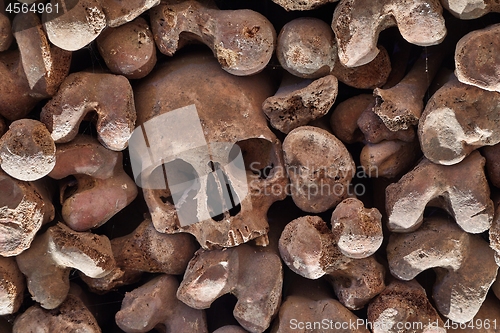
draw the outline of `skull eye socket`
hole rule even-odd
[[[250,138],[252,139],[243,140],[236,143],[236,144],[241,150],[246,170],[252,173],[262,179],[266,179],[270,177],[273,171],[275,165],[277,165],[276,156],[276,152],[272,143],[268,140],[256,138]],[[231,154],[235,154],[232,149],[230,156],[230,160],[234,159]]]

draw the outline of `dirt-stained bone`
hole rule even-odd
[[[189,264],[177,293],[177,297],[186,304],[196,309],[206,309],[219,297],[228,293],[235,295],[238,300],[233,312],[235,318],[243,328],[253,333],[262,333],[268,328],[273,317],[277,314],[281,300],[282,284],[282,266],[278,255],[272,250],[243,244],[236,247],[210,251],[199,249]]]
[[[370,62],[376,57],[379,51],[376,45],[379,33],[388,27],[397,26],[403,37],[410,43],[422,46],[436,45],[442,42],[446,35],[446,29],[442,15],[442,7],[438,0],[421,0],[404,2],[393,0],[372,1],[368,0],[341,0],[335,10],[332,25],[337,41],[340,61],[348,67],[360,66]]]
[[[372,108],[374,104],[374,99],[372,95],[366,94],[359,94],[340,103],[336,106],[330,119],[330,124],[333,134],[344,143],[349,144],[357,142],[364,142],[364,134],[360,129],[358,125],[358,120],[365,111]]]
[[[471,233],[480,233],[489,229],[493,219],[493,203],[490,198],[490,190],[484,172],[485,159],[478,152],[474,152],[459,164],[449,166],[437,165],[424,158],[420,162],[414,169],[402,177],[399,181],[388,186],[386,190],[386,209],[388,216],[388,226],[391,231],[398,232],[408,232],[416,230],[422,223],[424,210],[427,205],[442,208],[455,218],[457,224],[465,231]]]
[[[456,46],[455,53],[455,62],[456,68],[455,73],[459,81],[466,84],[473,85],[486,90],[500,92],[500,81],[497,74],[500,70],[500,56],[497,51],[500,38],[500,24],[496,24],[483,29],[473,31],[461,38]],[[500,2],[497,9],[500,11]]]
[[[0,256],[0,315],[5,315],[12,314],[18,311],[22,303],[25,287],[25,279],[23,275],[20,271],[14,258],[7,258]]]
[[[19,315],[14,322],[13,333],[42,332],[74,332],[97,333],[102,333],[95,318],[82,301],[77,297],[70,294],[62,304],[54,311],[44,309],[38,305],[34,305],[26,310],[23,314]]]
[[[281,65],[289,72],[298,77],[315,79],[330,74],[335,76],[342,82],[354,87],[368,89],[382,86],[386,81],[391,70],[390,60],[386,50],[381,46],[381,51],[373,61],[368,64],[354,68],[347,68],[339,61],[337,47],[334,34],[330,26],[320,19],[306,17],[296,19],[289,22],[283,27],[278,37],[276,54]]]
[[[435,93],[428,102],[422,115],[418,127],[418,134],[422,151],[431,162],[447,165],[455,164],[461,161],[474,150],[486,145],[494,145],[500,142],[500,124],[497,120],[500,113],[500,93],[487,91],[474,86],[464,84],[453,78]]]
[[[45,181],[29,182],[20,181],[9,176],[0,170],[0,213],[0,232],[2,236],[0,243],[0,256],[15,256],[30,247],[31,242],[42,225],[54,219],[55,212],[50,195],[50,191],[47,187]]]
[[[390,237],[387,249],[387,256],[391,273],[396,277],[403,280],[410,280],[426,269],[434,268],[437,276],[433,289],[433,297],[438,311],[446,317],[456,322],[463,323],[473,319],[486,297],[488,290],[496,278],[498,267],[495,262],[493,250],[489,248],[488,243],[478,235],[472,235],[462,230],[453,222],[446,218],[438,217],[427,218],[419,229],[411,233],[399,234],[393,233]]]
[[[201,41],[210,47],[223,69],[234,75],[250,75],[262,71],[271,58],[275,47],[276,33],[272,24],[262,15],[254,11],[246,9],[240,10],[219,10],[212,4],[206,6],[196,1],[190,0],[179,3],[175,0],[168,0],[151,10],[151,26],[157,46],[162,53],[172,56],[177,50],[191,41]]]
[[[40,117],[51,133],[52,137],[56,143],[63,143],[71,141],[78,134],[78,127],[88,112],[96,111],[98,118],[96,125],[99,141],[107,148],[118,151],[125,149],[135,125],[136,116],[132,89],[128,80],[120,75],[92,73],[88,72],[78,72],[71,74],[65,79],[56,95],[43,107]]]
[[[490,12],[500,12],[500,4],[495,0],[441,0],[441,4],[456,17],[464,20],[475,19],[485,15]]]
[[[141,14],[160,3],[160,0],[100,0],[100,3],[105,14],[108,26],[111,27],[117,27],[127,23],[134,20]]]
[[[196,249],[194,238],[190,235],[186,234],[177,234],[171,235],[158,232],[150,220],[146,219],[131,233],[125,236],[112,239],[111,245],[116,263],[116,267],[113,272],[101,278],[94,279],[81,274],[81,278],[94,290],[99,291],[108,291],[118,286],[125,285],[136,281],[142,274],[142,272],[157,273],[163,273],[177,275],[182,274],[185,270]]]
[[[50,134],[44,124],[36,120],[28,119],[21,119],[11,123],[8,130],[0,139],[0,167],[9,175],[17,179],[25,181],[32,181],[37,180],[49,174],[55,165],[55,159],[56,147]]]
[[[325,76],[314,81],[308,80],[300,79],[289,74],[285,74],[280,87],[274,96],[267,98],[264,102],[262,107],[264,112],[269,119],[272,126],[284,133],[288,133],[293,129],[307,124],[311,121],[326,115],[334,103],[338,92],[338,81],[334,76],[330,75]]]
[[[62,206],[61,214],[65,223],[75,231],[84,231],[101,226],[135,199],[138,193],[137,187],[134,182],[123,170],[122,153],[109,150],[104,147],[94,138],[79,134],[74,140],[68,143],[57,145],[56,164],[49,176],[55,179],[63,179],[69,176],[75,177],[61,182],[60,191],[60,202]]]
[[[382,226],[382,216],[376,208],[367,209],[360,200],[353,198],[348,198],[339,203],[333,212],[331,217],[332,231],[337,240],[337,245],[340,250],[345,256],[356,259],[366,258],[375,253],[382,244],[383,239]]]
[[[311,279],[317,279],[325,275],[331,279],[337,297],[341,303],[349,309],[354,310],[361,308],[385,288],[384,279],[385,271],[382,265],[377,262],[373,256],[362,259],[354,259],[344,256],[337,245],[338,236],[331,232],[324,221],[318,216],[304,216],[294,220],[286,226],[279,241],[279,248],[282,259],[291,270],[304,277]]]
[[[9,19],[5,14],[5,9],[4,0],[0,0],[0,52],[7,50],[10,46],[13,40],[13,37],[11,27],[11,23]]]
[[[447,331],[438,313],[429,301],[425,291],[416,280],[412,280],[405,282],[393,279],[382,292],[374,299],[370,303],[368,307],[368,321],[372,323],[374,328],[373,333],[395,333],[400,332],[399,323],[414,323],[419,322],[422,326],[413,328],[412,332],[419,333],[429,332],[442,333],[446,333]]]
[[[176,294],[179,283],[175,277],[171,275],[160,275],[141,286],[126,294],[121,306],[121,310],[116,313],[116,322],[121,329],[128,333],[137,333],[148,332],[153,329],[158,325],[164,325],[166,332],[208,333],[204,311],[191,308],[177,299]]]
[[[21,13],[16,15],[13,21],[13,28],[14,34],[20,53],[23,69],[26,75],[31,91],[30,95],[38,97],[48,98],[54,95],[62,82],[69,72],[72,56],[71,52],[63,50],[56,46],[50,44],[41,22],[37,15],[33,13]]]
[[[304,211],[317,213],[326,211],[336,205],[348,196],[348,188],[355,172],[355,165],[350,154],[340,140],[330,133],[322,129],[310,126],[302,126],[291,131],[284,140],[283,147],[286,169],[291,182],[291,194],[295,204]]]
[[[235,325],[230,325],[228,326],[224,326],[219,328],[212,333],[245,333],[249,332],[240,327]]]
[[[274,2],[282,7],[288,11],[302,11],[315,9],[325,4],[335,2],[339,0],[282,0],[273,0],[273,2]]]
[[[130,79],[138,79],[143,77],[150,73],[156,63],[156,47],[152,33],[146,20],[140,17],[133,21],[116,28],[108,28],[96,39],[99,52],[104,59],[108,68],[114,73],[123,75]]]
[[[486,161],[485,167],[488,180],[492,183],[493,186],[500,188],[500,143],[492,146],[485,146],[480,149],[481,155],[485,157]]]
[[[58,6],[58,10],[55,9],[50,12],[44,11],[42,19],[45,30],[50,41],[55,45],[64,50],[75,51],[84,47],[95,39],[102,31],[106,26],[106,18],[99,0],[80,0],[76,1],[70,0],[51,0],[52,7]]]
[[[28,289],[34,300],[38,302],[44,309],[54,309],[61,305],[67,297],[70,286],[69,277],[71,269],[75,268],[90,277],[99,278],[108,274],[114,269],[115,264],[109,240],[106,236],[100,236],[89,233],[76,233],[61,222],[54,226],[49,228],[46,232],[36,237],[30,248],[16,257],[19,268],[27,278]]]

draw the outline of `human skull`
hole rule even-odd
[[[129,144],[132,165],[136,182],[141,186],[155,227],[159,232],[170,233],[187,232],[194,235],[203,248],[209,249],[235,246],[258,237],[261,245],[267,245],[267,210],[274,201],[285,199],[287,180],[284,169],[280,142],[268,127],[261,108],[262,102],[274,92],[274,87],[270,79],[262,74],[246,77],[238,77],[224,72],[211,54],[197,53],[178,58],[174,58],[139,83],[134,90],[138,122]]]

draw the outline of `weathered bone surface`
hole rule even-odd
[[[330,74],[335,76],[340,81],[350,86],[362,89],[371,89],[382,86],[386,81],[391,70],[391,65],[388,53],[383,47],[375,59],[368,64],[354,68],[347,68],[339,61],[337,47],[334,34],[330,26],[322,20],[314,18],[298,18],[287,23],[282,29],[278,37],[276,54],[281,65],[289,72],[298,77],[315,79]]]
[[[495,252],[495,259],[498,265],[500,266],[500,210],[500,206],[496,208],[494,217],[493,222],[489,231],[489,234],[490,246]],[[500,288],[497,289],[500,290]]]
[[[121,310],[117,312],[115,317],[117,325],[124,331],[128,333],[136,333],[149,332],[158,325],[164,325],[166,332],[208,333],[205,315],[204,311],[191,308],[177,299],[176,294],[179,283],[175,277],[171,275],[160,275],[130,292],[126,293],[122,303]]]
[[[25,279],[20,271],[14,258],[7,258],[0,256],[0,315],[5,315],[12,314],[18,311],[23,301],[23,297],[25,288]]]
[[[117,27],[127,23],[134,20],[140,15],[156,5],[160,4],[160,0],[129,0],[125,1],[121,0],[101,0],[100,2],[103,11],[106,17],[108,27]]]
[[[61,182],[60,191],[60,202],[62,206],[61,214],[65,223],[75,231],[84,231],[101,226],[135,199],[138,193],[135,183],[123,170],[122,153],[109,150],[102,146],[97,139],[83,135],[78,135],[74,140],[68,143],[57,145],[56,164],[49,176],[55,179],[63,179],[71,175],[75,178]]]
[[[442,42],[446,35],[446,29],[441,6],[438,0],[422,0],[407,2],[402,2],[395,0],[372,1],[368,0],[341,0],[335,10],[332,25],[337,41],[340,61],[347,67],[354,67],[366,64],[373,60],[379,52],[376,44],[380,32],[388,27],[397,26],[403,37],[410,43],[422,46],[436,45]]]
[[[5,9],[4,0],[0,0],[0,52],[7,50],[10,46],[13,40],[11,25],[9,18],[5,14]]]
[[[286,195],[285,188],[288,181],[285,173],[280,142],[268,127],[262,108],[263,101],[274,93],[274,89],[268,77],[262,74],[244,77],[235,76],[223,71],[210,53],[195,53],[173,58],[142,81],[134,90],[140,134],[146,131],[148,141],[156,144],[148,146],[145,140],[142,146],[131,145],[130,154],[145,163],[135,181],[142,182],[144,197],[150,211],[155,228],[160,232],[172,233],[187,232],[194,235],[204,249],[235,246],[268,234],[267,211],[273,202],[284,199]],[[170,117],[177,123],[193,113],[196,109],[195,118],[187,124],[169,127],[171,132],[178,133],[178,137],[166,137],[164,128],[169,124],[163,122]],[[184,139],[188,134],[197,138],[206,151],[186,147]],[[230,163],[234,152],[242,152],[244,165],[233,167]],[[182,184],[171,189],[166,184],[163,168],[168,171],[173,182]],[[227,191],[222,187],[224,183],[230,187],[236,201],[232,202],[223,198]],[[189,200],[180,200],[176,207],[172,202],[173,195],[194,198]],[[195,223],[181,225],[179,213],[182,218]],[[198,186],[190,186],[193,179],[199,182]],[[177,178],[179,167],[184,171]],[[214,211],[218,207],[224,207],[223,211]],[[215,90],[220,98],[213,98]],[[242,189],[248,184],[248,193]],[[226,177],[218,177],[221,172]]]
[[[291,75],[285,75],[280,87],[274,96],[267,98],[264,102],[262,107],[264,112],[269,119],[272,126],[284,133],[288,133],[292,130],[300,126],[306,125],[311,121],[326,115],[334,103],[338,92],[338,81],[334,76],[328,75],[313,81],[309,80],[300,79]]]
[[[369,176],[370,177],[377,177],[394,178],[399,176],[408,171],[415,165],[416,161],[421,155],[418,143],[416,140],[412,142],[406,142],[398,140],[390,140],[388,141],[384,141],[374,144],[367,143],[363,148],[360,155],[360,164]]]
[[[456,17],[464,20],[475,19],[485,15],[490,12],[500,12],[500,4],[495,0],[441,0],[442,5]]]
[[[154,227],[151,220],[145,219],[131,234],[121,237],[115,238],[111,240],[111,246],[116,263],[116,267],[113,272],[101,278],[94,279],[81,274],[81,278],[95,291],[108,291],[118,286],[129,284],[136,281],[140,277],[142,272],[171,274],[176,275],[183,274],[196,249],[194,238],[190,235],[186,234],[174,234],[174,235],[159,233]]]
[[[456,75],[459,81],[466,84],[473,85],[486,90],[500,92],[500,80],[497,74],[500,70],[500,56],[497,51],[500,38],[500,24],[496,24],[483,29],[473,31],[461,38],[456,46],[455,53]],[[500,4],[497,4],[499,10],[500,12]]]
[[[500,142],[500,124],[497,120],[500,113],[500,93],[487,91],[479,88],[461,83],[455,78],[448,82],[433,95],[426,106],[419,123],[418,132],[421,148],[425,156],[432,162],[447,165],[455,164],[461,161],[474,150],[486,145],[493,145]]]
[[[178,3],[174,0],[168,0],[151,10],[151,25],[157,46],[162,53],[172,56],[179,48],[192,41],[201,41],[211,48],[223,69],[234,75],[250,75],[262,71],[271,58],[275,47],[276,33],[272,24],[262,15],[257,12],[248,9],[238,10],[218,10],[213,4],[206,6],[196,1],[191,0]]]
[[[58,223],[36,238],[32,243],[30,248],[16,257],[19,268],[27,278],[28,289],[34,300],[38,302],[44,309],[55,309],[63,303],[67,296],[70,288],[69,275],[72,268],[77,269],[87,276],[97,278],[107,275],[116,267],[109,240],[106,236],[99,236],[94,234],[74,232],[62,223]]]
[[[55,213],[54,207],[51,202],[49,191],[43,181],[35,182],[26,182],[17,180],[9,176],[0,170],[0,212],[0,231],[2,235],[0,242],[0,256],[14,256],[29,248],[32,241],[42,224],[53,220]]]
[[[367,99],[367,106],[361,114],[357,122],[359,128],[364,135],[366,142],[374,144],[379,143],[385,140],[400,140],[406,142],[413,142],[416,136],[414,127],[410,125],[407,129],[394,131],[389,130],[382,120],[374,111],[376,103],[376,96],[372,96],[372,102],[368,104],[368,96]]]
[[[366,94],[361,94],[343,101],[336,106],[330,119],[330,124],[333,134],[344,143],[349,144],[357,142],[364,142],[364,134],[360,129],[358,125],[358,120],[365,111],[372,108],[374,104],[374,99],[372,95]]]
[[[414,279],[406,282],[393,279],[387,286],[376,298],[371,301],[368,307],[368,321],[372,323],[374,328],[373,333],[397,333],[401,329],[397,327],[398,323],[412,323],[419,322],[423,326],[413,328],[412,332],[419,333],[427,332],[442,333],[446,333],[447,331],[437,311],[428,300],[425,290]]]
[[[348,188],[355,172],[355,165],[350,154],[340,140],[330,133],[322,129],[310,126],[302,126],[290,132],[283,142],[283,148],[286,169],[291,182],[291,194],[295,204],[304,211],[317,213],[326,211],[336,205],[348,196]]]
[[[325,275],[330,276],[337,297],[341,303],[349,309],[353,310],[361,308],[385,288],[384,279],[385,271],[382,265],[377,262],[373,256],[362,259],[353,259],[343,255],[337,245],[338,235],[333,234],[322,219],[316,216],[306,216],[295,219],[286,226],[279,241],[279,248],[282,259],[291,270],[304,277],[311,279],[317,279]]]
[[[77,297],[70,294],[62,304],[55,310],[48,310],[44,309],[37,304],[29,308],[15,319],[12,333],[41,332],[74,332],[97,333],[102,333],[96,320],[92,314],[82,301]]]
[[[233,312],[234,317],[243,328],[253,333],[263,333],[269,326],[271,321],[278,311],[281,300],[283,277],[281,262],[279,256],[270,249],[260,248],[246,244],[242,244],[236,247],[220,250],[209,251],[202,249],[196,252],[189,264],[176,296],[183,302],[194,309],[208,309],[214,300],[225,294],[230,293],[236,296],[238,300]]]
[[[40,179],[50,173],[55,165],[55,159],[56,147],[52,138],[44,124],[36,120],[28,119],[21,119],[11,123],[8,130],[0,139],[0,167],[9,175],[17,179],[25,181],[32,181]]]
[[[276,333],[287,333],[291,331],[314,332],[326,332],[331,331],[347,333],[368,333],[369,331],[363,325],[347,326],[340,329],[334,325],[337,323],[356,323],[360,319],[337,301],[333,297],[325,285],[321,280],[309,280],[298,277],[291,278],[292,285],[289,292],[280,308],[278,317],[274,324],[271,332]],[[299,322],[303,323],[303,328],[296,328],[293,324]],[[318,328],[315,323],[326,323],[326,327],[321,325],[323,329]]]
[[[325,4],[335,2],[339,0],[282,0],[273,0],[273,2],[274,2],[282,7],[288,11],[302,11],[315,9]]]
[[[33,13],[21,13],[16,15],[13,21],[13,27],[14,34],[20,53],[22,65],[31,90],[30,94],[35,97],[48,98],[54,95],[62,82],[69,72],[72,56],[71,52],[63,50],[50,44],[41,22],[37,15]]]
[[[394,131],[405,130],[409,129],[411,125],[417,125],[424,109],[424,104],[423,100],[426,92],[438,70],[446,53],[442,45],[424,49],[419,58],[406,76],[396,85],[387,89],[375,88],[374,93],[376,100],[374,111],[382,120],[389,130]]]
[[[108,68],[114,73],[123,75],[130,79],[138,79],[143,77],[150,73],[156,63],[156,47],[152,33],[146,20],[140,17],[133,21],[116,28],[108,28],[96,39],[99,52],[104,59]]]
[[[497,323],[500,318],[500,301],[492,296],[488,296],[482,305],[479,311],[473,319],[474,325],[468,325],[466,324],[458,325],[458,328],[454,329],[457,325],[453,325],[447,329],[447,332],[452,333],[472,333],[480,331],[486,333],[494,333],[498,330],[498,326],[494,323]]]
[[[227,325],[229,326],[224,326],[214,331],[213,333],[246,333],[249,332],[240,327],[235,325]]]
[[[106,18],[99,0],[81,0],[77,1],[63,0],[51,0],[52,6],[58,5],[59,11],[54,10],[50,12],[45,11],[42,16],[43,24],[49,40],[55,45],[63,50],[74,51],[81,49],[94,40],[106,27]]]
[[[366,258],[375,253],[382,244],[383,239],[382,226],[382,216],[376,208],[367,209],[360,200],[353,198],[348,198],[338,204],[332,214],[331,221],[333,234],[337,240],[337,245],[340,250],[345,256],[356,259]]]
[[[437,165],[424,158],[414,169],[406,174],[398,182],[386,187],[386,209],[388,216],[388,226],[391,231],[398,232],[408,232],[416,230],[422,223],[424,210],[427,205],[442,208],[450,214],[464,231],[471,233],[480,233],[489,229],[493,219],[493,203],[490,198],[490,190],[484,172],[485,159],[478,152],[474,152],[459,164],[449,166]]]
[[[486,161],[485,167],[488,180],[492,183],[493,186],[500,188],[500,143],[495,145],[482,147],[480,151],[481,155],[485,157]]]
[[[434,268],[437,276],[433,289],[433,297],[438,311],[447,318],[459,323],[464,323],[474,318],[486,297],[488,290],[495,280],[498,268],[495,262],[494,252],[479,235],[472,235],[462,230],[454,223],[446,218],[434,217],[427,218],[421,227],[412,233],[400,234],[393,233],[390,237],[387,247],[387,256],[391,273],[396,277],[403,280],[410,280],[426,269]]]
[[[79,125],[88,113],[95,111],[98,117],[96,125],[99,141],[108,149],[120,151],[126,148],[130,137],[135,125],[136,116],[132,89],[128,80],[124,77],[119,75],[84,72],[78,72],[69,75],[62,84],[58,92],[43,108],[40,116],[41,120],[51,132],[52,137],[56,143],[63,143],[71,141],[77,135]]]

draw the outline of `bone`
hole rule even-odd
[[[176,292],[179,284],[175,277],[170,275],[160,275],[143,285],[135,289],[131,292],[126,293],[120,310],[115,316],[117,325],[124,331],[128,333],[134,333],[149,332],[158,325],[164,325],[166,332],[179,332],[208,333],[204,311],[191,308],[177,299]]]
[[[135,20],[116,28],[107,28],[97,39],[97,44],[99,52],[104,59],[108,68],[114,73],[123,75],[130,79],[139,79],[144,77],[150,73],[156,63],[156,48],[152,33],[146,20],[140,17]]]
[[[361,94],[350,98],[340,103],[336,106],[330,119],[330,124],[333,134],[344,143],[348,144],[352,144],[356,142],[364,142],[364,134],[360,129],[358,125],[358,120],[365,111],[366,110],[370,110],[373,106],[374,99],[372,95],[366,94]]]
[[[332,208],[348,196],[349,185],[355,173],[355,165],[350,154],[341,141],[327,131],[312,126],[302,126],[290,132],[283,142],[283,149],[286,169],[291,182],[290,190],[294,203],[301,209],[307,212],[320,213]]]
[[[421,155],[418,143],[416,140],[412,142],[406,142],[398,140],[389,140],[373,144],[367,143],[363,148],[360,155],[360,164],[364,170],[368,170],[369,177],[374,177],[395,178],[409,171],[415,164],[417,160]]]
[[[500,266],[500,208],[497,207],[495,213],[494,219],[493,220],[492,225],[489,231],[489,236],[490,246],[495,252],[495,259],[498,265]],[[497,287],[498,291],[500,288]]]
[[[195,241],[191,235],[185,234],[178,234],[172,235],[160,233],[156,230],[150,219],[146,219],[131,233],[122,237],[111,239],[111,245],[116,264],[115,270],[111,273],[101,278],[93,279],[81,274],[81,278],[96,292],[108,291],[122,285],[127,285],[138,280],[142,272],[155,273],[161,273],[177,275],[183,274],[189,261],[193,256],[196,249]]]
[[[196,1],[186,1],[179,3],[169,0],[150,10],[151,25],[157,46],[162,53],[171,56],[179,49],[191,41],[196,40],[203,42],[210,48],[224,70],[234,75],[250,75],[262,71],[271,59],[274,50],[276,39],[276,33],[273,26],[263,15],[248,9],[240,10],[217,10],[212,3],[206,6]]]
[[[25,287],[25,280],[16,263],[15,258],[6,258],[0,256],[0,315],[5,315],[12,314],[18,311],[22,303]]]
[[[456,76],[460,82],[471,85],[490,91],[500,92],[500,81],[496,74],[500,69],[500,57],[496,51],[500,33],[500,24],[496,24],[483,29],[473,31],[461,38],[456,46],[455,52]],[[499,12],[500,10],[500,4],[497,4]]]
[[[16,260],[20,270],[27,278],[28,289],[34,300],[38,302],[45,309],[54,309],[60,306],[67,297],[70,286],[69,277],[71,269],[75,268],[90,277],[97,278],[107,275],[114,269],[115,264],[109,240],[106,236],[100,236],[89,233],[82,233],[74,232],[62,223],[58,223],[36,238],[32,243],[30,248],[17,256]]]
[[[374,254],[380,247],[383,241],[382,224],[381,220],[382,216],[376,208],[367,209],[360,200],[353,198],[348,198],[338,204],[332,214],[331,220],[332,230],[337,240],[337,246],[344,255],[350,258],[357,259],[366,258]]]
[[[452,165],[461,161],[474,150],[483,146],[500,143],[499,126],[495,120],[500,111],[500,93],[487,91],[473,86],[462,84],[454,78],[437,91],[428,102],[420,120],[418,128],[418,134],[422,151],[429,160],[435,163],[446,165]]]
[[[423,100],[428,89],[434,77],[437,73],[444,57],[446,53],[442,45],[430,48],[425,48],[407,75],[396,85],[387,89],[376,88],[373,93],[376,97],[376,103],[374,109],[375,114],[377,114],[389,130],[394,131],[405,130],[409,129],[411,125],[417,125],[424,109],[424,104]]]
[[[294,277],[290,282],[301,287],[299,291],[296,286],[292,286],[288,294],[280,308],[279,316],[275,323],[271,332],[276,333],[286,333],[294,330],[305,332],[319,332],[336,331],[348,333],[369,333],[368,329],[363,325],[349,325],[349,323],[359,323],[360,319],[332,297],[324,285],[321,280],[313,281]],[[301,322],[304,327],[299,327]],[[347,322],[347,327],[337,325],[346,325]],[[321,323],[319,326],[315,323]]]
[[[338,81],[334,76],[328,75],[313,81],[301,79],[287,74],[283,79],[280,87],[274,96],[267,98],[264,102],[262,106],[264,112],[269,119],[272,127],[277,129],[284,133],[288,133],[297,127],[305,125],[314,120],[326,115],[334,103],[338,92]]]
[[[214,331],[213,333],[247,333],[247,331],[242,328],[238,326],[232,325],[227,325],[229,326],[224,326]]]
[[[8,130],[0,139],[0,167],[9,175],[17,179],[25,181],[32,181],[40,179],[49,174],[55,165],[55,156],[56,148],[49,132],[43,123],[36,120],[26,119],[21,119],[11,123]]]
[[[297,0],[273,0],[273,2],[279,5],[288,11],[301,11],[312,10],[322,6],[326,4],[331,3],[338,1],[339,0],[309,0],[305,1]]]
[[[0,0],[0,52],[2,52],[8,49],[13,41],[13,37],[11,27],[11,23],[9,19],[5,13],[5,9],[4,0]]]
[[[117,27],[125,24],[134,20],[140,15],[156,5],[160,4],[160,0],[135,0],[131,1],[109,0],[101,0],[100,3],[105,14],[108,27]]]
[[[495,145],[482,147],[480,151],[482,156],[484,156],[486,160],[486,164],[485,165],[487,177],[493,186],[500,188],[500,143]]]
[[[463,20],[469,20],[478,18],[483,16],[491,12],[500,12],[500,6],[497,1],[487,0],[441,0],[442,6],[454,15],[454,16]]]
[[[57,145],[55,168],[48,175],[55,179],[66,179],[61,182],[60,189],[60,202],[62,206],[61,214],[64,221],[70,228],[76,231],[86,231],[90,229],[100,227],[134,200],[138,193],[135,183],[123,170],[122,153],[109,150],[104,147],[94,138],[82,135],[78,135],[74,140],[69,143]],[[67,176],[73,176],[74,179],[67,180]]]
[[[429,301],[425,291],[419,283],[414,280],[405,282],[394,279],[375,299],[371,301],[368,307],[368,321],[372,323],[374,333],[395,333],[401,330],[398,326],[397,328],[398,323],[421,323],[421,327],[413,327],[412,332],[418,333],[429,332],[444,333],[448,331],[436,310]]]
[[[338,235],[333,234],[322,219],[316,216],[304,216],[294,220],[286,226],[279,240],[279,248],[282,259],[289,268],[296,273],[309,279],[317,279],[325,275],[331,279],[337,299],[346,307],[351,310],[356,310],[361,308],[384,289],[384,277],[385,271],[382,265],[377,262],[373,256],[362,259],[352,259],[343,255],[337,245]]]
[[[54,207],[51,202],[50,191],[45,181],[31,182],[27,182],[16,180],[0,170],[0,183],[2,190],[0,193],[0,229],[2,236],[0,243],[0,255],[6,257],[14,256],[19,254],[30,247],[32,241],[36,234],[43,224],[53,220],[55,213]]]
[[[498,300],[491,296],[488,296],[482,305],[479,311],[476,315],[471,323],[448,323],[451,325],[447,328],[447,332],[454,333],[471,333],[480,331],[486,333],[495,333],[498,329],[498,321],[500,318],[500,304]]]
[[[69,51],[75,51],[84,47],[93,41],[106,28],[106,18],[99,0],[81,0],[77,2],[66,0],[51,0],[52,7],[55,9],[50,12],[44,11],[42,19],[45,30],[50,41],[59,48]]]
[[[396,277],[403,280],[410,280],[426,269],[434,268],[437,275],[432,294],[438,311],[443,315],[453,321],[460,323],[465,323],[474,318],[486,297],[488,291],[495,279],[498,269],[494,257],[494,252],[479,235],[472,235],[462,230],[454,223],[446,218],[434,217],[426,219],[422,226],[415,232],[403,234],[391,234],[387,248],[387,256],[391,273]]]
[[[1,115],[0,118],[0,139],[3,135],[8,129],[8,127],[5,120]]]
[[[373,61],[368,64],[354,68],[347,68],[340,63],[334,33],[328,24],[317,18],[298,18],[287,23],[282,29],[278,37],[276,54],[281,65],[290,73],[298,77],[314,79],[330,74],[335,76],[342,82],[350,86],[362,89],[371,89],[382,86],[386,81],[391,70],[391,64],[387,51],[381,46],[381,51]]]
[[[193,234],[203,248],[208,249],[236,246],[257,238],[262,246],[267,244],[266,237],[268,230],[267,211],[273,202],[286,198],[285,188],[288,181],[285,173],[280,142],[268,127],[261,103],[275,91],[269,77],[262,74],[244,77],[235,76],[223,71],[210,52],[185,54],[181,57],[175,57],[140,82],[134,90],[139,126],[132,137],[129,151],[136,182],[142,188],[155,227],[159,232],[170,233],[187,232]],[[191,136],[200,149],[190,149],[184,145],[186,135]],[[229,200],[227,184],[231,190],[233,201]],[[224,98],[213,98],[215,90]],[[180,184],[170,189],[167,183]],[[211,168],[214,164],[219,166],[218,171]],[[193,178],[199,182],[198,186],[192,183]],[[166,182],[163,169],[167,172]],[[146,142],[156,142],[153,146]],[[240,149],[243,161],[239,156]]]
[[[119,75],[78,72],[71,74],[65,79],[56,95],[43,107],[40,117],[51,133],[52,137],[56,143],[64,143],[73,140],[78,132],[78,127],[88,112],[96,111],[98,118],[96,125],[99,141],[108,149],[120,151],[126,148],[135,124],[136,116],[132,89],[127,79]]]
[[[233,312],[234,317],[243,328],[252,333],[263,332],[269,327],[271,321],[278,311],[281,300],[282,284],[282,270],[280,258],[273,250],[243,244],[236,247],[220,250],[207,251],[202,249],[196,252],[189,264],[177,293],[178,299],[194,309],[208,309],[214,300],[225,294],[232,293],[238,300]],[[259,272],[258,276],[254,272]]]
[[[12,333],[39,332],[73,332],[102,333],[96,320],[92,314],[82,301],[77,297],[73,295],[68,295],[67,299],[57,308],[57,311],[44,309],[38,305],[33,305],[15,319]]]
[[[397,26],[404,39],[410,43],[422,46],[429,46],[441,43],[447,34],[441,6],[438,0],[421,0],[405,3],[395,0],[385,0],[376,2],[365,0],[341,0],[335,10],[332,25],[337,41],[340,61],[347,67],[354,67],[364,65],[375,59],[380,50],[376,46],[379,33],[388,27]],[[366,30],[372,32],[367,34]]]
[[[406,174],[396,183],[389,185],[386,190],[386,209],[388,216],[388,228],[394,232],[408,232],[416,230],[422,223],[424,210],[427,205],[444,209],[455,219],[457,224],[465,231],[469,233],[480,233],[489,229],[493,219],[493,203],[490,198],[490,190],[484,172],[485,159],[477,151],[458,164],[450,166],[437,165],[424,158],[414,169]]]
[[[21,13],[14,18],[13,23],[14,36],[18,45],[20,53],[22,65],[28,81],[32,96],[44,98],[48,98],[54,95],[62,82],[69,72],[72,56],[71,52],[63,50],[50,44],[41,22],[37,15],[33,13]]]

